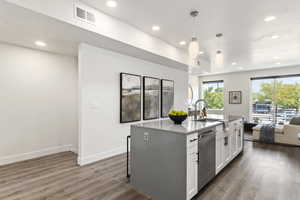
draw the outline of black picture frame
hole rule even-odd
[[[141,121],[142,110],[141,105],[142,97],[141,99],[142,87],[142,83],[141,76],[139,75],[127,73],[122,73],[124,72],[120,73],[120,123],[127,123]],[[128,106],[124,106],[123,104],[127,102],[123,102],[125,101],[124,94],[125,89],[124,86],[124,78],[127,76],[133,78],[137,78],[138,86],[137,85],[135,89],[134,86],[132,90],[134,90],[138,92],[138,96],[135,100],[137,101],[132,103],[136,106],[136,110],[130,109],[132,107]],[[137,117],[130,119],[130,116],[128,120],[125,116],[130,114],[124,114],[128,112],[134,115],[135,113],[137,116]]]
[[[242,104],[242,91],[229,91],[229,104]]]
[[[174,92],[175,84],[173,80],[163,79],[161,79],[161,118],[165,118],[168,117],[168,112],[169,114],[170,109],[172,109],[174,105],[174,95],[175,97]],[[166,111],[165,108],[166,110],[165,106],[166,102],[165,101],[165,97],[164,95],[165,91],[164,87],[165,83],[171,83],[172,85],[172,98],[171,96],[172,100],[171,105],[167,105],[168,107]]]
[[[160,103],[161,87],[161,83],[160,79],[152,77],[147,76],[143,76],[143,120],[147,120],[158,119],[160,116]],[[150,81],[150,80],[155,81],[157,81],[157,95],[155,98],[157,99],[154,99],[150,102],[148,102],[152,100],[147,98],[147,92],[148,94],[146,82],[147,80]],[[148,116],[151,114],[147,114],[152,111],[152,113],[155,113],[156,111],[156,115],[152,117],[153,116]],[[156,101],[156,105],[154,108],[153,102],[155,105],[155,100]],[[146,105],[149,103],[151,104],[150,105]],[[156,109],[157,110],[152,110],[152,109]],[[154,100],[154,103],[153,101]]]

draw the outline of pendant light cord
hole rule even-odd
[[[194,26],[192,32],[192,38],[197,38],[196,35],[196,17],[198,16],[199,12],[196,10],[194,10],[190,12],[191,17],[192,15],[193,20],[193,24]]]
[[[195,37],[196,39],[196,17],[193,17],[193,25],[194,25],[193,29],[192,38],[194,38]]]

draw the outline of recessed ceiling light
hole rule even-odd
[[[106,6],[112,8],[118,7],[116,6],[118,5],[116,1],[112,0],[108,0],[107,2],[106,0]]]
[[[238,67],[239,70],[243,70],[243,67]]]
[[[271,38],[273,39],[277,39],[281,36],[277,35],[272,35]]]
[[[280,59],[280,57],[276,56],[272,57],[275,59]]]
[[[157,25],[153,25],[152,28],[153,31],[159,31],[160,29],[161,28]]]
[[[199,55],[201,55],[205,53],[203,51],[199,51]]]
[[[269,22],[275,20],[277,18],[274,16],[269,16],[265,17],[264,21],[267,22]]]
[[[45,42],[41,41],[35,41],[35,45],[42,47],[45,47],[47,44]]]
[[[232,63],[233,66],[238,64],[235,62]]]
[[[186,45],[186,41],[181,41],[178,43],[182,46]]]
[[[278,62],[277,61],[276,65],[280,65],[282,63]]]

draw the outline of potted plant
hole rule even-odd
[[[188,115],[188,113],[184,111],[182,111],[172,110],[169,114],[169,118],[176,124],[182,124],[182,122],[186,120]]]

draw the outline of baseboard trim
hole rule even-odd
[[[45,156],[52,154],[69,151],[76,153],[76,149],[72,146],[74,145],[62,145],[60,146],[52,147],[43,149],[41,150],[25,153],[14,155],[4,157],[0,157],[0,166],[14,163],[22,161],[28,160]]]
[[[78,157],[78,164],[81,166],[89,164],[105,159],[121,154],[125,153],[126,151],[126,146],[120,146],[120,147],[107,151],[95,154],[88,156],[82,157]]]

